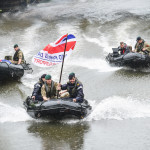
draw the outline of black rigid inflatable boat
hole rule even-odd
[[[53,118],[57,119],[68,118],[77,118],[82,119],[85,117],[91,112],[92,108],[88,103],[88,101],[86,100],[83,101],[83,103],[77,103],[73,102],[73,100],[69,98],[57,99],[53,99],[46,101],[41,101],[33,100],[31,97],[27,97],[26,101],[24,102],[24,106],[28,114],[32,117],[37,119],[38,118]]]
[[[18,65],[12,64],[10,61],[6,60],[0,60],[0,81],[12,80],[16,80],[21,78],[24,74],[25,72],[29,73],[29,72],[31,73],[32,71],[32,67],[31,69],[30,64],[26,64],[26,63]]]
[[[149,67],[150,67],[150,56],[145,52],[147,54],[145,54],[130,52],[126,54],[122,55],[119,54],[118,49],[119,48],[112,48],[113,52],[114,53],[109,53],[106,57],[106,61],[110,64],[114,66],[125,66],[133,68]]]

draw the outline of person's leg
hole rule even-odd
[[[69,92],[64,92],[66,93],[61,94],[60,98],[69,98],[70,96]]]

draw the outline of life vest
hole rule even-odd
[[[142,51],[143,48],[144,46],[145,41],[143,40],[142,43],[136,43],[135,48],[137,47],[137,52],[139,52]],[[137,46],[138,46],[138,47]]]
[[[119,45],[119,48],[121,52],[121,54],[124,54],[127,48],[127,44],[125,43],[124,42],[124,47],[122,49]]]
[[[77,89],[80,85],[81,84],[79,80],[77,79],[76,79],[74,84],[72,84],[69,82],[67,82],[67,90],[69,93],[71,98],[75,98],[77,95]]]
[[[22,51],[20,49],[16,51],[13,58],[13,61],[19,61],[19,59],[18,55],[19,51]],[[24,56],[22,52],[23,57],[22,55],[22,60],[24,60]]]
[[[45,84],[46,97],[51,98],[55,96],[56,96],[56,89],[54,85],[54,81],[52,79],[51,83],[51,87],[49,87],[45,81],[44,86]]]

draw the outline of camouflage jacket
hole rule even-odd
[[[52,98],[56,98],[57,94],[57,89],[56,91],[58,84],[58,83],[53,81],[52,79],[51,85],[49,85],[45,82],[42,87],[41,89],[41,93],[42,97]]]
[[[149,52],[150,52],[150,44],[149,44],[143,40],[143,41],[144,42],[140,43],[137,42],[135,46],[135,52],[139,52],[142,51],[143,47],[144,48]]]
[[[24,57],[23,53],[20,49],[16,51],[13,58],[13,61],[18,62],[19,60],[20,59],[21,59],[21,63],[24,63]]]

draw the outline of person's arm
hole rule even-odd
[[[23,59],[19,59],[18,64],[20,64],[22,60]]]
[[[81,83],[77,88],[77,95],[75,99],[72,100],[75,102],[82,102],[84,97],[83,89],[83,85]]]
[[[22,52],[19,52],[19,57],[18,64],[20,64],[22,60],[23,55]]]
[[[128,45],[125,49],[125,53],[129,53],[130,51]]]
[[[61,96],[62,94],[67,92],[67,90],[61,90],[59,93]]]
[[[67,84],[63,84],[62,86],[61,84],[61,90],[67,90]]]
[[[41,94],[43,98],[44,101],[48,100],[48,98],[46,96],[45,86],[43,85],[41,89]]]
[[[34,90],[33,91],[32,96],[34,96],[38,95],[38,93],[40,89],[41,85],[38,83],[37,82],[34,86]]]
[[[61,95],[66,92],[67,92],[67,84],[61,85],[62,84],[58,84],[58,88],[59,86],[58,90],[59,92],[60,90],[59,95]]]
[[[132,46],[127,46],[130,53],[131,51],[132,53]]]
[[[59,82],[57,85],[57,90],[59,93],[59,95],[61,95],[66,92],[67,92],[67,84],[61,85]]]
[[[134,48],[133,52],[137,52],[137,47],[138,43],[135,44],[135,50]]]
[[[118,53],[121,54],[121,47],[119,45],[118,49]]]
[[[150,45],[149,44],[145,42],[144,45],[143,51],[144,50],[146,50],[150,52]]]

